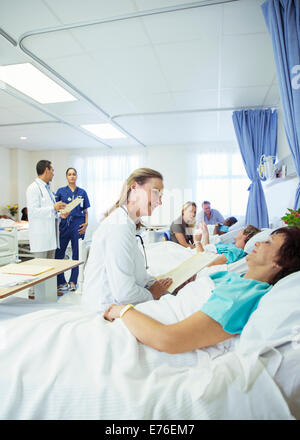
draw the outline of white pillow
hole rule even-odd
[[[245,216],[238,218],[238,221],[236,223],[229,227],[229,231],[238,230],[242,229],[245,225]]]
[[[219,236],[220,238],[220,242],[225,243],[234,243],[234,239],[236,235],[237,235],[239,231],[243,229],[245,227],[240,227],[239,229],[231,230],[226,233]]]
[[[260,232],[256,234],[249,240],[248,241],[245,246],[244,251],[248,254],[252,252],[254,248],[256,242],[261,242],[266,240],[273,231],[273,229],[265,228],[267,229],[264,229]]]
[[[295,346],[299,347],[300,341],[300,270],[278,281],[274,287],[265,295],[261,299],[256,310],[252,314],[249,319],[241,334],[237,349],[244,354],[254,353],[252,352],[261,353],[267,351],[272,347],[278,346],[288,341],[292,341]]]

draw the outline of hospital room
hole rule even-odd
[[[140,436],[154,434],[198,435],[200,420],[300,420],[300,0],[10,0],[0,0],[0,369],[0,420],[103,420],[110,434],[123,434],[121,427],[134,421]]]

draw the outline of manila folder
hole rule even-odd
[[[219,254],[206,252],[200,252],[185,261],[167,273],[157,276],[156,279],[157,280],[165,278],[172,278],[173,282],[166,291],[172,292],[178,287],[205,267],[212,263],[215,259],[219,257]]]
[[[62,209],[59,211],[64,214],[70,212],[78,205],[79,205],[82,199],[78,197],[73,200],[73,201],[68,204]]]

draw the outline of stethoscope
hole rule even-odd
[[[136,238],[137,236],[140,240],[143,250],[144,255],[145,263],[146,270],[150,268],[149,267],[147,263],[147,259],[144,243],[143,238],[140,236],[142,235],[136,234]],[[120,206],[120,207],[126,214],[128,217],[128,212],[125,208],[124,206]]]
[[[45,185],[45,187],[46,189],[48,194],[50,197],[53,203],[56,203],[55,197],[50,188],[49,186],[49,192],[46,187]],[[35,180],[36,185],[37,185],[40,192],[42,198],[44,198],[44,195],[41,189],[40,183],[39,182]]]

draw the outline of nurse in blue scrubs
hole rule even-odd
[[[56,201],[62,201],[67,204],[77,198],[81,198],[81,203],[74,208],[66,219],[62,219],[59,226],[60,234],[60,248],[56,248],[55,259],[64,259],[66,248],[71,240],[72,252],[72,260],[78,260],[78,243],[80,238],[83,239],[88,225],[88,212],[87,210],[90,206],[89,198],[85,190],[76,186],[77,174],[76,168],[68,168],[66,172],[66,177],[68,182],[67,186],[59,188],[56,193]],[[57,277],[58,287],[58,291],[61,293],[66,290],[75,291],[79,272],[78,267],[72,269],[68,286],[63,272]]]

